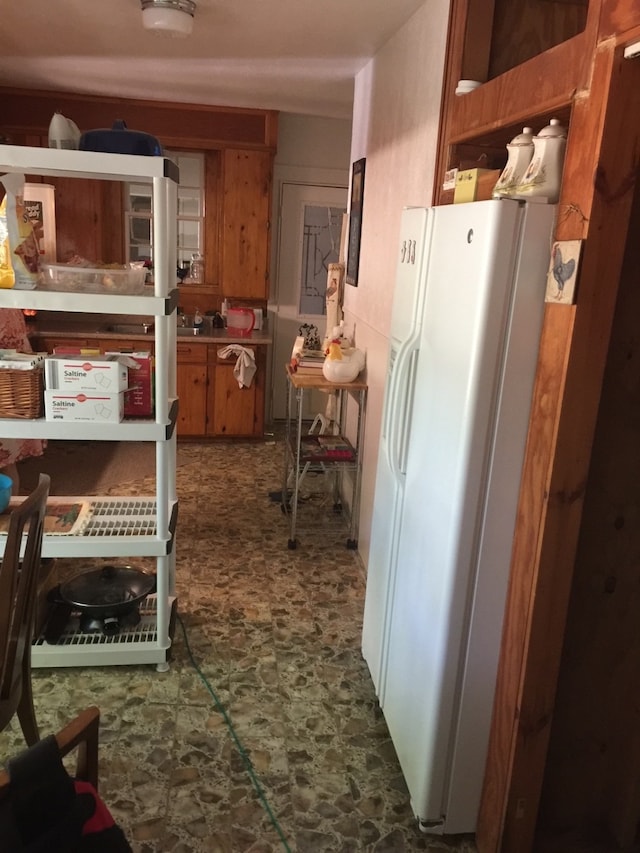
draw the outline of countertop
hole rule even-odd
[[[153,340],[154,334],[152,330],[147,333],[135,330],[136,326],[142,327],[145,322],[153,323],[153,317],[126,318],[120,315],[84,314],[62,315],[58,312],[40,312],[37,317],[27,321],[28,337],[61,335],[68,339],[91,337],[95,336],[102,339]],[[178,343],[183,340],[202,343],[268,345],[272,344],[273,337],[269,329],[255,330],[248,335],[242,335],[223,328],[212,328],[209,318],[205,318],[205,325],[201,334],[179,334],[177,339]]]

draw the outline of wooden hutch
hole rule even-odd
[[[506,161],[505,145],[528,124],[537,132],[555,116],[569,128],[555,240],[583,240],[574,305],[547,303],[520,498],[488,762],[477,836],[479,853],[506,853],[635,850],[640,818],[640,426],[640,240],[640,58],[624,58],[625,47],[640,40],[639,0],[452,0],[437,175],[465,161],[500,169]],[[458,98],[454,91],[460,78],[484,81],[478,89]],[[447,203],[448,195],[437,188],[434,203]]]

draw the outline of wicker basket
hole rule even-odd
[[[0,418],[17,418],[32,419],[41,417],[43,413],[43,367],[38,367],[28,370],[6,368],[0,369]]]

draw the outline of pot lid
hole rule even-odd
[[[60,594],[68,603],[78,607],[110,606],[134,602],[147,596],[155,588],[156,576],[128,566],[122,567],[109,565],[100,569],[83,573],[62,584],[60,588]]]

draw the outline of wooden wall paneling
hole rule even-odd
[[[493,78],[560,43],[568,40],[582,31],[586,23],[588,3],[574,1],[569,3],[534,0],[496,0],[495,18],[488,78]]]
[[[124,207],[124,184],[119,181],[102,181],[99,190],[101,201],[99,220],[101,227],[103,246],[103,255],[105,260],[110,263],[126,263],[126,258],[123,211]]]
[[[576,99],[562,189],[557,237],[564,240],[586,235],[576,307],[547,306],[522,488],[495,709],[486,779],[478,831],[481,852],[525,853],[531,849],[543,774],[584,491],[632,195],[637,141],[634,134],[624,134],[629,116],[640,124],[640,104],[633,103],[638,87],[611,42],[597,46],[590,96]],[[527,495],[544,495],[542,505],[527,507]],[[554,365],[550,357],[557,348],[570,356]],[[544,422],[535,422],[538,412],[545,412]],[[550,423],[558,426],[545,438]]]
[[[490,54],[493,37],[496,0],[468,0],[464,36],[464,40],[460,79],[469,79],[485,82],[491,77],[489,69]]]
[[[274,150],[277,131],[277,112],[263,110],[117,98],[102,96],[88,96],[65,93],[0,88],[0,132],[22,133],[38,131],[46,132],[55,109],[75,121],[82,131],[111,127],[114,121],[122,118],[130,129],[147,132],[159,138],[163,145],[170,148],[183,145],[204,150],[212,148],[241,145]]]
[[[103,257],[102,225],[99,221],[99,213],[102,208],[102,181],[86,179],[72,179],[52,177],[49,182],[55,186],[57,257],[59,261],[65,262],[75,255],[81,256],[92,262],[102,261],[108,263],[110,259]]]
[[[602,835],[607,825],[615,842],[625,849],[633,843],[640,820],[640,734],[637,723],[638,697],[640,693],[640,634],[637,627],[640,608],[640,470],[638,413],[640,409],[640,340],[637,334],[640,300],[637,271],[640,266],[640,243],[633,236],[640,232],[640,187],[637,183],[607,362],[588,479],[552,727],[537,830],[552,838],[559,828],[578,837]]]
[[[640,4],[635,0],[602,0],[602,14],[600,24],[600,33],[602,37],[617,36],[628,34],[632,40],[640,38],[640,33],[633,30],[640,30]]]

